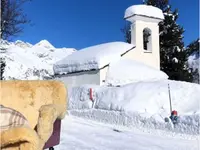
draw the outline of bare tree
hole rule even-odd
[[[23,31],[24,28],[23,27],[24,24],[30,23],[30,20],[28,20],[26,14],[25,16],[24,12],[22,8],[22,5],[31,0],[1,0],[1,25],[0,36],[2,39],[9,40],[10,37],[16,36]]]
[[[1,57],[0,58],[0,80],[4,80],[4,76],[3,75],[6,65],[5,59]]]

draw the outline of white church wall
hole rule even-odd
[[[82,72],[70,74],[66,75],[56,76],[55,80],[58,80],[63,82],[66,86],[66,87],[70,88],[76,86],[78,86],[86,84],[93,84],[100,85],[100,71],[96,70],[98,71],[92,71]]]
[[[100,70],[100,85],[104,85],[105,82],[104,82],[106,78],[107,73],[109,66],[106,67]]]

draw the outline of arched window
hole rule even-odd
[[[151,30],[149,28],[145,28],[143,31],[143,49],[149,51],[151,51],[151,44],[152,46],[151,41],[152,43],[151,36]]]

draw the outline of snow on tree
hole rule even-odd
[[[195,40],[190,43],[187,47],[188,58],[192,53],[196,52],[195,53],[199,56],[199,49],[200,39],[199,38]]]
[[[160,62],[161,67],[160,69],[166,73],[169,77],[169,79],[176,80],[187,81],[191,82],[192,80],[192,76],[187,65],[186,66],[187,58],[187,54],[184,48],[183,35],[184,31],[183,27],[182,27],[176,23],[176,22],[178,18],[178,11],[177,9],[173,11],[172,10],[170,5],[169,4],[168,0],[146,0],[142,2],[147,5],[152,5],[159,8],[163,11],[164,15],[165,18],[163,22],[159,23],[160,37]],[[131,42],[131,37],[130,24],[126,24],[123,30],[121,31],[123,32],[125,36],[125,40],[129,43]]]
[[[199,47],[200,42],[199,37],[197,40],[193,41],[188,45],[186,49],[188,58],[188,62],[187,62],[193,76],[193,82],[198,83],[200,83],[200,74],[199,76],[200,68],[200,62]]]

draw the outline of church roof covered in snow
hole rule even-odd
[[[73,53],[55,64],[54,65],[54,70],[55,74],[66,74],[76,72],[93,70],[97,70],[102,68],[109,64],[109,63],[119,59],[122,55],[131,50],[135,48],[135,46],[131,44],[123,42],[109,42],[111,43],[106,43],[82,49]]]
[[[164,19],[164,16],[162,10],[156,7],[148,5],[133,5],[126,9],[124,18],[127,19],[136,15],[143,16],[152,17],[150,18]]]

